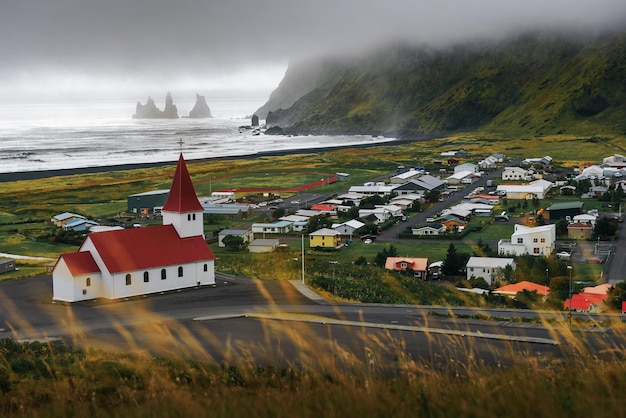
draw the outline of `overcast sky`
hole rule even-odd
[[[337,0],[3,0],[0,4],[0,101],[35,92],[106,95],[110,92],[140,95],[137,99],[167,91],[258,90],[269,92],[277,86],[285,71],[289,60],[339,51],[352,51],[380,45],[398,39],[437,45],[476,38],[501,37],[513,31],[563,27],[588,30],[624,25],[626,21],[626,0]]]

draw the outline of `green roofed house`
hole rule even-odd
[[[562,202],[554,203],[549,207],[548,207],[544,213],[544,219],[556,220],[564,218],[568,216],[572,218],[577,215],[583,213],[584,202],[580,201],[573,201],[571,202]]]

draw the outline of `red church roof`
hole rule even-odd
[[[65,262],[68,268],[73,276],[84,274],[95,273],[100,271],[100,270],[92,256],[90,252],[79,252],[63,254],[61,257]]]
[[[203,208],[198,199],[192,182],[187,169],[182,153],[181,152],[177,167],[167,200],[162,209],[163,211],[176,212],[180,213],[196,211],[202,211]]]
[[[110,273],[114,273],[152,268],[214,259],[214,255],[202,236],[196,236],[184,238],[180,238],[174,227],[170,225],[157,226],[100,232],[89,234],[81,248],[85,247],[88,241],[92,242]]]

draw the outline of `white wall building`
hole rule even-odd
[[[554,251],[556,238],[556,226],[553,224],[534,227],[530,227],[516,224],[510,240],[500,240],[498,243],[498,254],[506,256],[515,256],[529,254],[536,256],[549,256]]]
[[[59,257],[52,271],[54,300],[69,302],[99,298],[115,299],[202,285],[215,284],[214,261],[215,257],[204,239],[202,215],[203,209],[197,197],[181,153],[168,198],[163,208],[163,225],[149,227],[95,232],[88,235],[77,252],[64,254]]]
[[[529,170],[519,167],[505,167],[503,172],[501,178],[506,181],[525,181],[531,178],[531,175],[529,174]]]
[[[502,275],[506,266],[510,265],[514,270],[516,266],[513,258],[476,257],[470,257],[466,265],[467,279],[483,277],[489,285],[494,284],[496,279]]]

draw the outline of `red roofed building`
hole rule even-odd
[[[385,267],[387,270],[402,271],[412,270],[415,278],[426,280],[427,274],[428,262],[428,258],[395,257],[387,257]]]
[[[53,300],[70,302],[99,298],[113,299],[203,285],[215,284],[214,255],[204,240],[203,227],[203,208],[198,200],[184,160],[181,153],[168,198],[162,210],[163,226],[96,232],[88,235],[77,252],[60,255],[53,270]]]
[[[520,292],[525,290],[530,292],[535,291],[540,295],[547,296],[551,293],[549,287],[528,281],[522,281],[517,283],[506,285],[496,289],[494,293],[505,295],[513,296]]]
[[[602,310],[602,306],[604,302],[608,299],[608,294],[580,293],[572,295],[571,302],[570,299],[566,299],[564,303],[564,309],[581,312],[598,312]]]

